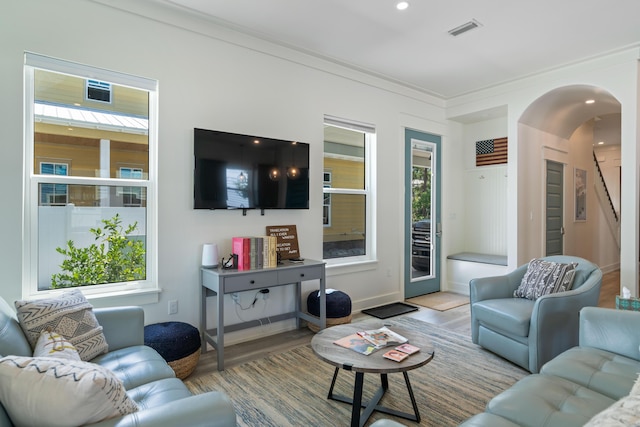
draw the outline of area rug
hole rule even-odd
[[[444,311],[464,305],[469,304],[469,296],[451,292],[437,292],[408,299],[407,302],[440,311]]]
[[[287,352],[252,361],[229,369],[184,381],[193,394],[216,390],[226,392],[235,406],[238,426],[264,427],[308,426],[321,427],[349,426],[351,407],[344,403],[328,400],[327,395],[331,383],[334,367],[318,359],[309,345],[304,345]],[[520,368],[472,344],[469,337],[409,317],[400,317],[386,321],[392,325],[424,333],[430,337],[435,350],[435,357],[429,364],[408,372],[421,416],[419,424],[391,416],[374,412],[370,420],[390,418],[406,425],[435,426],[456,426],[473,415],[484,411],[485,405],[491,398],[509,387],[528,373]],[[405,412],[411,412],[411,406],[402,373],[389,374],[389,389],[381,404]],[[351,396],[355,373],[341,370],[335,388],[336,393]],[[363,401],[369,399],[379,385],[379,375],[365,374]]]
[[[385,319],[418,310],[418,307],[403,303],[399,302],[388,304],[382,306],[376,307],[370,309],[362,310],[362,313],[373,316],[380,319]]]

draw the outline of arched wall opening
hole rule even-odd
[[[547,188],[546,179],[548,161],[560,163],[563,167],[562,187],[563,201],[562,225],[564,233],[562,239],[562,253],[588,259],[600,266],[605,272],[618,269],[620,261],[619,223],[611,222],[610,217],[620,214],[621,103],[610,93],[598,87],[586,85],[572,85],[554,89],[539,97],[526,108],[518,122],[518,213],[518,264],[523,264],[535,257],[545,256],[547,252]],[[603,199],[602,190],[595,187],[602,173],[612,204]],[[586,185],[575,177],[577,172],[579,177],[586,177]],[[576,192],[585,197],[580,197],[576,207]]]

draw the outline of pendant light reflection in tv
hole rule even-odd
[[[298,179],[300,175],[300,171],[299,170],[295,165],[295,147],[298,143],[294,141],[293,143],[292,141],[292,166],[287,169],[287,175],[289,179],[294,180]]]

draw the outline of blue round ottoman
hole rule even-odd
[[[177,378],[183,379],[192,373],[197,365],[200,354],[201,342],[200,335],[197,329],[191,325],[181,322],[165,322],[145,326],[144,331],[144,344],[154,349],[164,358],[174,371]]]
[[[350,297],[345,292],[334,290],[326,295],[326,321],[327,327],[351,322],[352,316],[352,305]],[[311,316],[320,317],[320,304],[319,291],[315,290],[308,295],[307,300],[307,310]],[[308,322],[309,329],[315,332],[319,332],[319,326]]]

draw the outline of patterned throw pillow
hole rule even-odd
[[[575,270],[578,264],[573,262],[569,264],[546,261],[542,259],[532,259],[529,264],[526,272],[519,286],[514,292],[513,296],[535,300],[544,295],[570,290],[575,276]]]
[[[48,357],[29,357],[9,356],[0,359],[0,399],[14,425],[65,426],[77,426],[97,422],[108,418],[129,414],[138,410],[137,404],[129,398],[121,381],[109,370],[99,365],[87,362]]]
[[[77,350],[82,360],[87,361],[108,351],[108,346],[102,330],[93,312],[93,307],[86,299],[80,290],[73,290],[62,294],[58,297],[54,298],[29,301],[16,301],[15,304],[19,323],[30,345],[34,349],[42,331],[47,330],[56,332],[68,340]]]
[[[78,351],[70,342],[60,335],[54,332],[47,331],[43,331],[35,346],[33,354],[34,357],[55,357],[79,361],[81,360]]]

